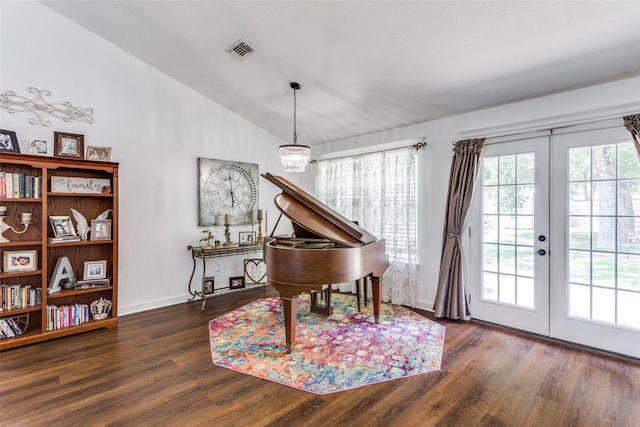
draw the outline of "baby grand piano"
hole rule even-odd
[[[274,198],[275,206],[292,222],[295,238],[265,240],[263,252],[270,284],[279,292],[284,309],[285,330],[287,354],[291,351],[295,338],[297,319],[297,305],[296,298],[299,294],[322,289],[323,285],[352,281],[369,276],[372,284],[374,317],[378,324],[381,298],[381,284],[380,279],[388,266],[388,259],[385,253],[385,243],[328,207],[284,178],[267,173],[263,177],[277,186],[283,191]]]

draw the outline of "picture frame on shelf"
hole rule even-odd
[[[242,231],[240,232],[239,233],[239,245],[243,246],[244,245],[254,245],[256,240],[256,233],[252,231]]]
[[[84,264],[83,276],[83,280],[105,279],[107,271],[107,260],[100,260],[98,261],[85,261]]]
[[[33,154],[44,155],[44,156],[48,155],[48,141],[43,139],[33,139],[30,144],[31,148],[31,154]]]
[[[49,216],[49,217],[53,232],[55,238],[66,237],[77,237],[76,231],[73,223],[70,216]]]
[[[263,284],[268,283],[266,265],[265,261],[262,259],[245,259],[244,263],[245,283],[250,284]]]
[[[20,149],[15,131],[0,129],[0,152],[11,152],[20,153]]]
[[[87,160],[104,161],[110,161],[111,157],[111,147],[87,146],[86,157]]]
[[[37,250],[26,250],[24,251],[4,251],[4,260],[3,265],[5,273],[32,271],[37,271]]]
[[[54,157],[60,157],[82,159],[84,158],[84,135],[60,132],[54,132]]]
[[[91,235],[90,240],[111,240],[111,219],[104,220],[91,220]]]
[[[203,279],[203,294],[205,295],[209,295],[214,293],[214,284],[215,282],[214,277],[206,277],[204,278]]]
[[[239,276],[235,277],[230,277],[229,280],[229,289],[233,290],[236,289],[241,289],[245,288],[245,277],[243,276]]]

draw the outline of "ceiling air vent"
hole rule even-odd
[[[247,57],[254,49],[241,40],[236,41],[231,47],[226,50],[227,53],[229,53],[237,59],[241,60]]]

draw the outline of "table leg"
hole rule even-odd
[[[194,255],[194,253],[191,246],[189,246],[187,250],[191,250],[193,263],[193,267],[191,275],[188,284],[188,290],[189,292],[192,297],[188,299],[188,303],[189,302],[193,301],[196,297],[197,296],[197,292],[191,290],[191,286],[193,278],[195,273],[196,267],[196,259]]]

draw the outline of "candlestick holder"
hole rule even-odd
[[[258,233],[256,239],[256,244],[263,244],[263,238],[262,229],[261,225],[262,219],[258,219]]]
[[[16,229],[5,222],[5,216],[0,216],[0,243],[6,243],[11,241],[4,236],[3,235],[4,232],[10,230],[17,234],[22,234],[27,231],[28,228],[31,223],[30,213],[28,214],[23,213],[22,220],[21,224],[24,225],[24,229],[21,231],[16,230]]]
[[[224,232],[226,240],[223,244],[223,247],[233,247],[238,246],[238,244],[233,242],[231,242],[229,227],[229,224],[225,224],[225,230]]]

